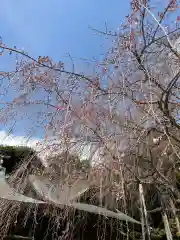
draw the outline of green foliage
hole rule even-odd
[[[163,238],[163,236],[164,238],[166,234],[165,233],[164,227],[163,229],[159,228],[155,228],[154,230],[153,228],[152,235],[152,240],[159,240]]]
[[[152,236],[151,234],[152,240],[160,240],[165,239],[166,234],[165,231],[164,226],[162,221],[161,221],[158,228],[154,228],[152,231]],[[173,236],[173,239],[176,240],[180,239],[180,235],[177,231],[175,219],[174,218],[170,218],[172,219],[169,219],[170,228]]]
[[[41,163],[37,156],[36,152],[32,149],[28,147],[24,146],[5,146],[1,145],[0,148],[0,154],[5,156],[3,164],[3,168],[4,166],[6,169],[6,173],[9,174],[15,169],[17,165],[21,163],[23,161],[27,159],[32,158],[32,161],[37,164]],[[6,156],[9,156],[9,158],[6,158]]]
[[[20,159],[20,158],[22,159],[26,157],[30,154],[33,154],[34,152],[34,150],[28,147],[22,146],[5,146],[1,145],[0,148],[0,153],[4,155],[11,156],[16,157],[14,158]]]

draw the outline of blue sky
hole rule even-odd
[[[90,30],[88,26],[101,30],[105,30],[105,24],[106,22],[109,30],[116,30],[122,22],[128,13],[129,7],[129,1],[111,0],[113,1],[101,0],[92,0],[90,1],[82,0],[17,0],[1,0],[0,29],[0,35],[6,45],[11,47],[15,46],[19,49],[23,49],[31,55],[35,57],[42,56],[49,56],[56,61],[60,60],[66,62],[68,67],[70,67],[70,60],[67,56],[68,53],[73,57],[76,68],[76,71],[88,71],[88,65],[83,63],[82,60],[78,60],[78,58],[85,58],[90,60],[94,58],[100,59],[101,54],[105,54],[111,43],[111,41],[102,36],[97,35],[96,33]],[[6,56],[0,62],[0,71],[11,68],[13,64],[12,56]],[[21,125],[16,127],[15,135],[23,135],[23,130],[26,127]]]
[[[0,29],[0,34],[6,43],[11,46],[15,45],[19,48],[24,48],[30,54],[34,56],[44,55],[49,55],[55,60],[65,59],[65,57],[68,53],[77,58],[84,58],[91,59],[95,57],[99,58],[99,55],[107,50],[107,42],[104,37],[98,35],[88,28],[89,25],[97,29],[101,30],[105,28],[105,21],[110,29],[117,29],[120,24],[124,19],[125,15],[127,15],[129,7],[129,1],[111,0],[113,1],[93,0],[89,1],[83,0],[25,0],[1,0]],[[79,62],[76,58],[75,62]]]

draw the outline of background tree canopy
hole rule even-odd
[[[0,154],[5,156],[4,157],[2,156],[3,160],[4,158],[2,166],[6,168],[6,172],[7,174],[11,174],[19,165],[25,161],[29,161],[30,158],[31,160],[29,164],[35,164],[35,167],[39,168],[41,167],[42,169],[42,165],[40,160],[37,156],[37,155],[36,151],[28,147],[22,146],[5,146],[1,145],[0,148]],[[8,157],[10,158],[5,158]]]

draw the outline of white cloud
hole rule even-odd
[[[19,146],[25,146],[32,147],[34,148],[39,141],[42,141],[39,139],[33,138],[29,140],[23,136],[16,136],[12,134],[8,134],[8,133],[4,131],[0,131],[0,144],[4,145]]]

